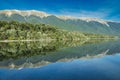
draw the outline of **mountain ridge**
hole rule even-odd
[[[10,16],[14,14],[18,14],[22,16],[29,16],[33,15],[41,17],[46,17],[54,15],[55,16],[61,19],[66,20],[70,19],[77,20],[83,20],[88,22],[93,21],[97,21],[102,23],[103,21],[106,22],[114,22],[116,21],[105,20],[97,18],[81,17],[79,17],[79,18],[71,16],[61,15],[49,14],[43,11],[33,10],[19,10],[13,9],[15,10],[0,10],[0,14],[7,14],[5,15]],[[115,22],[118,23],[120,22]]]
[[[49,14],[46,13],[41,11],[42,12],[35,10],[1,10],[0,13],[0,20],[11,21],[27,22],[35,24],[39,24],[40,23],[52,25],[66,30],[75,31],[83,32],[99,34],[112,35],[120,35],[120,23],[118,22],[111,21],[107,21],[102,19],[92,18],[87,18],[83,17],[85,18],[80,17],[82,18],[77,18],[69,16],[61,16]]]

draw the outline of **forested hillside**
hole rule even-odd
[[[0,21],[0,40],[41,40],[45,39],[48,40],[52,39],[59,40],[79,40],[83,39],[98,38],[115,38],[115,36],[100,35],[94,34],[83,33],[77,32],[73,32],[60,29],[56,27],[44,24],[35,24],[25,23],[27,22],[23,23],[22,23],[14,21],[6,22],[8,21]]]

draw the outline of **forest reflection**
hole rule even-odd
[[[1,42],[0,45],[0,67],[13,67],[19,68],[21,66],[31,67],[32,64],[32,67],[41,66],[45,65],[49,63],[52,63],[58,61],[68,61],[80,58],[82,59],[89,58],[99,57],[103,56],[107,54],[107,55],[111,55],[120,52],[120,49],[115,49],[117,48],[115,47],[120,48],[120,46],[119,41],[107,40],[103,39],[99,40],[97,40],[93,39],[95,40],[84,41],[86,40],[76,41],[64,41],[66,42],[60,41],[41,41],[23,42]],[[14,63],[14,66],[13,65]]]

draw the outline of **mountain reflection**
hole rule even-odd
[[[120,43],[119,41],[115,41],[97,40],[92,40],[88,41],[69,41],[65,42],[57,41],[52,41],[46,42],[48,41],[29,42],[1,42],[0,45],[0,67],[7,68],[17,68],[21,69],[22,68],[28,67],[30,68],[43,66],[48,64],[60,61],[60,62],[62,61],[64,62],[73,60],[78,59],[86,59],[97,58],[102,57],[106,55],[110,55],[118,53],[120,53]]]

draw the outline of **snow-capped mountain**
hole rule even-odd
[[[120,35],[120,23],[118,22],[108,21],[100,19],[94,18],[77,18],[69,16],[61,16],[49,14],[45,12],[33,10],[1,10],[0,13],[0,20],[5,20],[9,21],[13,20],[23,22],[37,23],[41,23],[53,25],[63,29],[74,31],[77,31],[91,33],[104,34],[113,35]]]
[[[18,14],[22,16],[29,16],[33,15],[41,17],[46,17],[51,15],[46,13],[45,12],[33,10],[2,10],[1,9],[0,14],[5,14],[5,15],[10,17],[11,16],[15,14]]]

